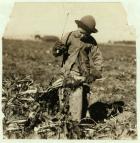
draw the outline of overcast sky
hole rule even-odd
[[[32,38],[35,34],[46,35],[52,35],[61,36],[63,29],[65,33],[66,33],[72,30],[75,30],[77,27],[74,21],[75,19],[79,19],[83,16],[87,15],[92,15],[95,17],[96,21],[96,28],[97,28],[99,32],[98,33],[93,35],[97,40],[98,41],[102,42],[106,42],[110,40],[114,41],[115,40],[135,40],[135,30],[131,27],[128,26],[127,17],[127,15],[124,9],[120,3],[15,3],[12,12],[10,16],[10,20],[6,27],[4,35],[4,37],[11,38],[21,38],[25,39]],[[67,16],[67,13],[69,13],[69,16]],[[66,27],[64,26],[66,21]]]

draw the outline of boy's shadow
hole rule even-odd
[[[118,115],[118,114],[123,112],[124,102],[122,101],[116,101],[118,102],[109,103],[111,104],[101,102],[97,102],[93,104],[88,108],[90,116],[93,120],[97,122],[99,121],[103,121],[105,119],[109,118],[109,117]]]

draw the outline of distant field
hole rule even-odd
[[[111,45],[99,44],[104,58],[104,63],[103,76],[105,79],[101,81],[97,81],[93,84],[92,89],[93,95],[91,98],[91,103],[98,101],[106,102],[110,103],[116,101],[125,101],[125,106],[124,113],[118,118],[116,122],[117,126],[115,126],[116,130],[118,125],[122,130],[126,129],[130,133],[126,132],[121,138],[136,138],[137,133],[136,132],[136,49],[135,45],[131,46]],[[4,40],[3,43],[3,81],[9,80],[14,76],[22,79],[24,76],[30,75],[33,80],[38,84],[43,87],[47,87],[51,79],[56,76],[57,72],[59,71],[61,62],[61,58],[54,58],[51,53],[51,50],[54,43],[40,42],[30,41],[8,40]],[[123,118],[126,119],[124,124],[122,126],[121,123]]]
[[[52,42],[49,43],[45,42],[26,41],[14,40],[6,40],[4,41],[3,42],[3,78],[10,78],[12,74],[13,75],[20,76],[31,75],[32,78],[36,81],[40,83],[40,80],[42,85],[46,85],[46,84],[51,77],[50,78],[50,74],[51,76],[55,74],[56,70],[58,71],[61,64],[61,58],[54,58],[51,53],[51,50],[54,43]],[[118,46],[120,47],[113,45],[100,45],[101,51],[103,52],[103,56],[105,61],[105,72],[110,71],[116,67],[117,68],[121,67],[124,69],[117,70],[116,68],[116,72],[121,70],[128,71],[127,69],[130,63],[135,61],[135,54],[136,50],[135,49],[135,45],[130,47]],[[135,68],[135,65],[133,67],[133,65],[129,68]],[[135,69],[131,70],[135,73]]]
[[[30,75],[34,80],[42,85],[47,85],[51,77],[55,74],[56,70],[58,71],[59,70],[58,65],[60,64],[59,59],[54,59],[51,53],[51,49],[54,43],[50,42],[50,43],[43,42],[25,41],[12,40],[8,40],[3,42],[3,78],[11,78],[11,75],[17,75],[15,76],[23,77],[27,75]]]

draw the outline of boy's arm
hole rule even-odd
[[[91,49],[91,51],[89,55],[90,61],[90,74],[86,77],[86,81],[87,83],[91,83],[97,79],[103,78],[102,77],[102,72],[101,74],[102,70],[102,67],[103,59],[100,49],[99,50],[98,46],[93,46],[95,47],[91,47],[94,49]]]
[[[96,69],[98,71],[102,71],[103,63],[103,59],[102,54],[98,46],[96,46],[92,49],[91,54],[91,61],[92,59],[91,64],[91,68]]]
[[[102,54],[98,46],[94,46],[92,50],[91,51],[91,64],[90,69],[91,67],[90,72],[90,73],[94,75],[95,79],[98,79],[102,77],[102,73],[101,75],[103,64],[103,59]]]

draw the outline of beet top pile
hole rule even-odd
[[[113,113],[115,110],[115,114],[111,114],[110,119],[105,119],[100,122],[96,119],[100,115],[96,113],[96,108],[98,106],[102,107],[107,106],[107,104],[105,104],[98,102],[93,105],[95,110],[92,115],[97,117],[95,119],[87,118],[84,120],[82,120],[80,124],[72,120],[69,112],[67,109],[68,105],[66,104],[64,109],[62,110],[59,109],[59,98],[57,93],[57,89],[49,92],[35,84],[34,84],[33,80],[27,77],[23,79],[14,78],[9,81],[7,80],[3,81],[3,92],[2,97],[3,107],[2,109],[4,114],[3,123],[4,138],[46,138],[44,139],[50,138],[63,139],[61,138],[78,139],[91,139],[110,138],[114,139],[123,137],[122,133],[127,134],[120,124],[122,117],[114,117],[120,112],[120,106],[116,110],[115,106],[108,105],[108,108],[109,107],[106,111],[109,113]],[[97,111],[101,113],[100,114],[104,115],[104,110]],[[130,130],[129,134],[133,133],[134,135],[134,130]],[[66,87],[66,94],[68,94],[68,90]],[[128,123],[124,123],[125,127]],[[127,118],[130,117],[126,114]],[[116,103],[113,105],[117,105]],[[109,109],[111,112],[107,110]],[[115,108],[109,108],[111,107]],[[128,130],[127,133],[128,135]]]

